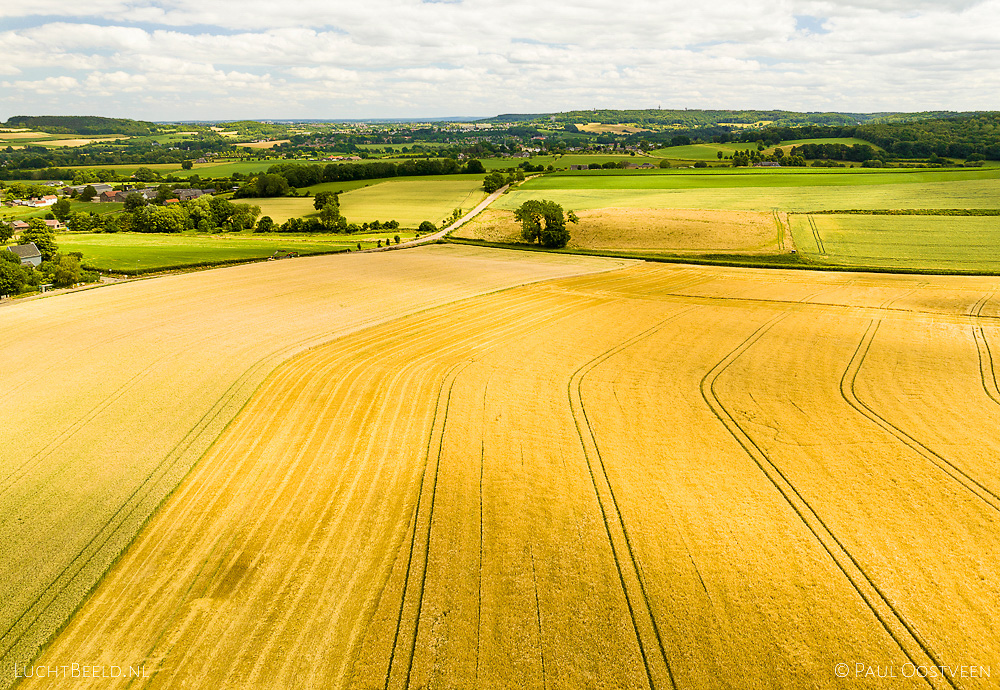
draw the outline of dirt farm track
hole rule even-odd
[[[0,688],[15,682],[13,670],[75,663],[144,667],[144,678],[72,680],[72,687],[493,688],[1000,687],[1000,433],[1000,278],[893,276],[680,266],[433,245],[408,251],[275,262],[136,282],[0,308],[0,352],[8,372],[0,394],[8,411],[0,425],[0,467]],[[59,687],[56,678],[17,678],[18,688]]]

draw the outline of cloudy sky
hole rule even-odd
[[[1000,109],[1000,0],[631,0],[285,0],[90,0],[84,3],[34,0],[0,3],[0,121],[17,114],[93,114],[153,120],[261,118],[372,118],[483,115],[593,108],[771,108],[851,112]]]

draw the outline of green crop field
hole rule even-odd
[[[36,218],[43,218],[52,211],[49,207],[37,209],[17,206],[19,207],[0,207],[0,219],[4,220]],[[100,214],[119,211],[124,207],[124,203],[102,203],[71,201],[70,208],[72,212],[88,212]]]
[[[817,139],[808,139],[786,140],[781,142],[780,147],[788,147],[809,144],[841,144],[849,146],[856,145],[867,145],[877,150],[882,150],[878,146],[862,139],[854,138],[821,138]]]
[[[245,174],[264,171],[280,161],[276,159],[262,161],[235,161],[200,163],[195,163],[191,170],[180,170],[178,166],[174,166],[173,174],[178,177],[188,177],[192,175],[198,175],[202,177],[228,177],[236,173]]]
[[[314,197],[317,192],[326,191],[345,192],[372,186],[386,182],[413,180],[418,180],[424,182],[452,182],[459,181],[464,182],[473,181],[481,186],[484,174],[459,174],[457,175],[441,175],[410,177],[394,177],[344,181],[326,182],[301,188],[302,190],[311,193]]]
[[[717,152],[722,151],[725,156],[732,156],[736,151],[756,150],[756,143],[711,143],[709,144],[695,144],[683,146],[675,146],[663,148],[652,151],[651,155],[674,160],[705,161],[718,161]],[[876,149],[880,148],[863,140],[855,138],[822,138],[781,141],[780,147],[786,150],[796,145],[811,144],[844,144],[848,146],[858,144],[869,145]],[[767,147],[766,152],[772,152],[774,147]]]
[[[155,171],[163,175],[184,172],[186,175],[188,171],[182,171],[179,164],[173,163],[130,163],[128,164],[90,165],[76,166],[61,166],[60,169],[69,170],[97,170],[101,169],[110,170],[114,170],[123,175],[130,175],[142,166]]]
[[[588,171],[555,174],[527,182],[524,186],[534,188],[579,189],[692,189],[742,187],[760,187],[764,188],[814,186],[865,186],[1000,179],[996,171],[976,169],[956,170],[899,170],[877,171],[870,169],[785,169],[721,168],[712,170]]]
[[[789,172],[717,174],[707,171],[692,173],[613,175],[598,173],[547,176],[529,181],[497,201],[493,208],[512,210],[528,199],[549,199],[575,210],[606,208],[672,208],[806,212],[821,210],[933,208],[1000,208],[1000,176],[993,170],[943,172],[929,171],[871,173],[859,171],[824,174]]]
[[[885,215],[792,215],[789,221],[799,253],[822,262],[848,266],[874,266],[892,268],[950,270],[1000,271],[1000,217]]]
[[[734,143],[714,144],[696,144],[681,146],[674,146],[658,149],[649,153],[654,156],[676,160],[707,161],[717,161],[717,151],[722,151],[726,156],[731,155],[738,151],[756,149],[756,143]]]
[[[243,199],[233,200],[237,203],[242,203],[260,206],[262,216],[268,216],[275,222],[280,224],[291,218],[319,214],[314,208],[314,201],[311,197],[288,197]]]
[[[451,175],[428,178],[395,178],[378,184],[349,191],[340,197],[341,211],[348,221],[358,223],[375,220],[395,220],[405,227],[415,227],[426,219],[438,224],[449,216],[456,207],[469,211],[487,196],[482,188],[481,176],[471,175]]]
[[[85,264],[101,270],[139,270],[152,268],[163,269],[188,266],[212,262],[266,258],[279,249],[296,251],[301,254],[313,254],[355,247],[360,243],[364,249],[375,245],[377,239],[386,239],[386,233],[357,235],[293,235],[271,234],[262,235],[236,234],[215,235],[118,233],[114,234],[80,233],[60,233],[56,239],[61,252],[83,252]],[[403,240],[412,237],[413,233],[397,232]],[[397,234],[395,230],[387,236]]]
[[[594,163],[603,164],[609,162],[633,161],[637,164],[648,162],[658,165],[660,159],[653,159],[648,157],[638,156],[599,154],[588,155],[564,154],[566,155],[537,155],[530,158],[484,158],[480,160],[487,170],[502,170],[516,167],[523,162],[527,162],[534,166],[541,165],[545,166],[552,165],[556,168],[564,168],[568,170],[572,164],[587,165]]]

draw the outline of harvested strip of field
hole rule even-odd
[[[123,135],[114,135],[112,136],[89,138],[77,138],[55,139],[47,141],[38,142],[40,145],[52,147],[78,147],[94,143],[130,139],[131,137]]]
[[[263,149],[269,149],[284,143],[290,143],[290,139],[282,139],[280,140],[273,140],[257,142],[237,143],[236,146],[248,148]]]
[[[991,302],[1000,285],[995,278],[865,276],[641,265],[620,271],[545,281],[429,310],[347,335],[290,360],[269,377],[37,663],[52,666],[82,657],[95,664],[142,664],[151,677],[131,686],[443,687],[448,686],[719,688],[762,687],[969,687],[981,682],[943,674],[927,680],[902,675],[907,666],[989,667],[1000,649],[993,608],[1000,594],[994,564],[1000,560],[1000,442],[981,431],[1000,423],[1000,396],[987,355],[1000,337]],[[898,671],[893,677],[856,675],[855,663]],[[848,679],[835,676],[836,664],[848,663]]]
[[[41,139],[48,138],[52,136],[42,132],[9,130],[0,131],[0,139],[6,140],[27,139]]]
[[[41,644],[63,623],[164,498],[170,493],[274,367],[294,354],[348,332],[472,295],[554,276],[614,268],[623,262],[547,255],[529,256],[446,245],[385,254],[317,257],[242,266],[134,282],[38,300],[0,305],[0,356],[16,377],[9,378],[1,393],[4,404],[18,413],[0,421],[0,553],[0,688],[12,682],[11,664],[29,662]],[[391,349],[379,352],[387,366],[395,360]]]
[[[788,218],[765,212],[669,209],[605,208],[582,211],[578,214],[580,223],[571,227],[570,248],[613,251],[668,252],[712,252],[767,253],[786,252],[792,248],[784,230]],[[520,241],[520,227],[510,211],[488,211],[456,232],[455,237],[508,243]]]

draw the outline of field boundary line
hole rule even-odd
[[[857,378],[882,321],[873,319],[869,324],[863,337],[856,349],[841,378],[840,389],[842,397],[852,408],[903,443],[972,493],[993,509],[1000,512],[1000,496],[947,459],[889,421],[858,397],[856,391]]]
[[[649,687],[653,689],[667,685],[672,688],[678,687],[675,679],[642,574],[642,568],[636,555],[601,453],[591,421],[586,411],[582,396],[582,382],[589,372],[608,359],[658,332],[668,323],[697,309],[692,307],[674,313],[653,326],[600,354],[584,364],[572,374],[567,384],[567,394],[575,427],[586,462],[621,585],[642,659]],[[600,472],[595,471],[595,464],[599,467]]]
[[[702,397],[712,412],[768,479],[831,558],[886,631],[914,666],[943,665],[939,657],[876,584],[791,481],[754,440],[722,403],[714,389],[718,378],[737,360],[788,314],[783,312],[764,323],[705,374],[700,385]],[[929,678],[925,681],[932,687],[962,687],[950,678]]]

